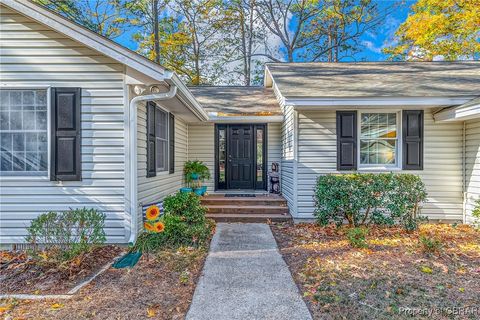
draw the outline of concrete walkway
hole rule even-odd
[[[274,238],[267,224],[235,224],[219,223],[200,279],[198,284],[186,319],[190,320],[265,319],[272,319],[307,320],[312,319],[307,307],[302,299],[294,282],[287,266],[279,252]]]

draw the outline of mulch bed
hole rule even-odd
[[[201,272],[208,249],[185,248],[177,250],[165,250],[156,254],[144,255],[133,269],[115,269],[111,268],[98,277],[72,298],[67,300],[18,301],[12,300],[0,301],[0,314],[4,313],[5,318],[12,319],[153,319],[183,319],[187,312],[194,293],[196,283]]]
[[[92,276],[96,272],[119,255],[122,249],[116,246],[103,246],[93,249],[92,251],[82,255],[77,258],[59,265],[46,262],[44,263],[39,263],[30,258],[25,252],[4,251],[0,252],[0,289],[0,294],[65,294],[78,284]]]
[[[422,319],[480,319],[480,233],[467,225],[453,225],[429,224],[421,226],[420,230],[410,234],[405,232],[400,228],[371,228],[367,237],[369,248],[359,249],[351,247],[345,237],[346,228],[338,230],[334,227],[322,227],[312,224],[291,225],[287,224],[276,224],[271,226],[279,247],[306,302],[315,319],[410,319],[414,317]],[[418,240],[421,235],[440,240],[442,245],[438,252],[427,253]],[[455,316],[452,312],[459,312]]]

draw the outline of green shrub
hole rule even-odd
[[[480,198],[476,200],[475,205],[475,206],[472,212],[472,216],[474,217],[474,221],[473,223],[476,228],[480,229]]]
[[[368,246],[366,239],[366,237],[368,234],[368,229],[359,227],[355,227],[357,228],[352,228],[348,230],[346,235],[349,242],[352,247],[359,248],[367,248]]]
[[[421,246],[423,252],[431,254],[440,252],[443,246],[443,244],[441,240],[433,237],[422,235],[421,235],[419,239],[419,242]]]
[[[169,196],[165,198],[163,203],[164,213],[160,221],[164,224],[164,228],[163,232],[157,233],[142,233],[136,243],[135,248],[144,252],[155,251],[162,247],[201,246],[207,242],[210,236],[214,226],[212,222],[205,218],[206,208],[201,205],[200,201],[200,197],[193,193],[185,193],[179,192],[174,195]]]
[[[356,174],[325,175],[318,177],[314,195],[316,204],[315,215],[319,224],[324,225],[332,222],[340,226],[346,221],[353,227],[372,224],[383,225],[391,225],[398,222],[403,224],[407,230],[416,229],[419,219],[418,214],[421,203],[427,198],[424,184],[418,176],[410,174],[395,174],[391,173],[371,174]]]
[[[190,186],[194,182],[193,175],[196,174],[198,175],[198,181],[202,181],[210,179],[211,175],[210,174],[209,168],[201,161],[197,160],[193,161],[190,160],[185,163],[184,168],[184,172],[185,180]]]
[[[93,247],[104,243],[106,239],[104,229],[105,214],[93,209],[82,208],[84,209],[73,209],[61,213],[53,212],[42,214],[33,220],[28,230],[26,241],[35,246],[42,245],[53,259],[61,261],[65,261],[70,259],[90,250]]]

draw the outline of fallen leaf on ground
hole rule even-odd
[[[148,318],[152,318],[155,317],[156,313],[155,309],[151,308],[147,308],[147,316]]]
[[[4,314],[3,313],[10,310],[12,308],[9,306],[2,306],[4,307],[0,307],[0,314]]]
[[[52,307],[50,308],[55,309],[59,309],[63,307],[64,307],[64,305],[60,303],[56,303],[50,306]]]
[[[420,270],[424,273],[428,274],[432,274],[433,272],[433,271],[430,267],[426,266],[422,266]]]

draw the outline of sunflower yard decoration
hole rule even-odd
[[[159,233],[163,232],[165,227],[162,221],[163,207],[162,202],[157,204],[153,204],[146,206],[144,206],[142,211],[144,212],[143,217],[144,229],[148,232],[155,233]]]

